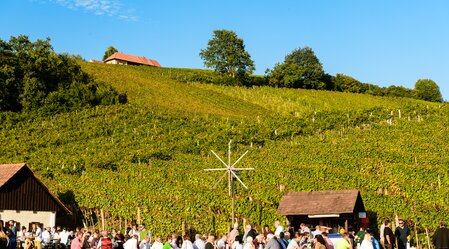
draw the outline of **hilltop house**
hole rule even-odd
[[[55,226],[57,214],[64,215],[71,213],[68,209],[56,196],[51,193],[41,180],[39,180],[25,163],[19,164],[0,164],[0,220],[4,221],[13,220],[22,226],[29,227],[29,223],[37,223],[42,224],[46,227],[51,226]]]
[[[156,60],[152,60],[144,57],[142,56],[137,56],[125,54],[120,52],[116,52],[110,56],[105,60],[104,59],[104,63],[108,64],[112,64],[133,65],[143,65],[157,67],[161,67],[161,66]]]

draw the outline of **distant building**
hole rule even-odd
[[[88,62],[94,63],[98,63],[103,64],[104,62],[100,60],[92,59]]]
[[[39,180],[24,162],[19,164],[0,164],[0,220],[4,221],[14,220],[21,226],[29,227],[30,223],[38,223],[42,224],[46,227],[55,226],[57,215],[66,215],[70,212],[58,198],[50,192],[43,182]]]
[[[152,60],[144,57],[142,56],[137,56],[125,54],[120,52],[116,52],[110,56],[105,60],[104,59],[104,63],[108,64],[112,64],[133,65],[144,65],[156,67],[161,67],[161,66],[156,60]]]

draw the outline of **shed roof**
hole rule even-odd
[[[27,165],[26,163],[19,163],[17,164],[0,164],[0,193],[6,189],[6,191],[11,191],[8,185],[16,185],[18,181],[18,177],[25,174],[35,180],[39,187],[48,194],[49,198],[53,199],[53,200],[59,208],[67,213],[70,213],[70,211],[56,196],[52,194],[42,181],[37,177]]]
[[[321,191],[299,192],[290,192],[285,194],[280,201],[278,209],[278,213],[284,215],[315,215],[338,214],[345,214],[357,212],[364,212],[365,210],[359,190],[332,190],[330,191]]]
[[[131,62],[140,64],[145,65],[153,66],[157,67],[161,67],[161,66],[156,60],[152,60],[144,57],[142,56],[137,56],[126,54],[119,52],[117,52],[113,54],[103,61],[106,62],[115,59]]]

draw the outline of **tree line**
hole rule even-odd
[[[54,113],[73,110],[85,107],[106,104],[124,103],[128,100],[125,94],[120,94],[109,85],[98,81],[83,71],[77,61],[78,57],[67,54],[59,54],[54,51],[49,38],[32,42],[26,35],[20,35],[16,37],[11,37],[9,41],[0,40],[0,111],[35,111],[41,113]]]
[[[323,90],[370,94],[377,96],[407,97],[436,102],[444,102],[438,86],[432,79],[420,79],[416,81],[414,90],[401,86],[380,87],[373,84],[363,83],[352,77],[342,74],[330,75],[325,72],[320,61],[313,51],[311,47],[296,48],[290,53],[286,55],[283,62],[275,64],[273,68],[266,70],[266,74],[264,78],[256,77],[252,77],[251,74],[255,69],[255,65],[251,58],[250,54],[246,51],[243,39],[239,38],[234,31],[226,30],[214,30],[212,39],[210,39],[206,48],[201,50],[199,54],[203,60],[206,67],[211,68],[225,76],[225,80],[221,78],[215,82],[220,84],[259,85],[267,85],[275,87],[296,88]]]

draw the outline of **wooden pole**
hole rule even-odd
[[[185,221],[182,221],[182,237],[184,237],[186,233]]]
[[[120,216],[119,221],[119,230],[122,231],[122,219]]]
[[[418,236],[416,222],[414,225],[414,230],[416,238],[416,244],[418,249],[420,248],[419,243],[419,241]]]
[[[100,209],[101,221],[101,226],[103,232],[105,229],[105,224],[104,213],[103,209]]]
[[[345,231],[348,232],[348,221],[349,220],[345,219],[345,224],[344,222],[345,227]]]
[[[440,189],[441,188],[441,184],[440,175],[438,175],[438,188]]]
[[[430,239],[429,236],[428,230],[426,227],[425,231],[426,229],[426,235],[428,244],[428,248],[431,249]]]
[[[140,224],[141,224],[141,218],[140,211],[140,207],[137,207],[137,223]]]
[[[231,185],[232,189],[232,211],[231,226],[233,226],[233,224],[235,221],[235,181],[233,176],[231,176],[232,178],[232,187]]]

